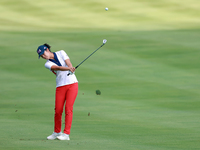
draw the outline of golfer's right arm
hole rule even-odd
[[[73,73],[75,71],[75,67],[66,67],[53,65],[51,68],[52,71],[59,71],[57,70],[62,71],[71,71]]]

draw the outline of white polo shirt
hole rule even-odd
[[[46,64],[45,62],[45,67],[56,74],[56,87],[58,87],[71,84],[78,82],[77,78],[76,78],[75,74],[74,74],[67,76],[69,72],[70,71],[52,71],[51,68],[53,65],[57,65],[58,66],[57,64],[49,60],[47,60]],[[66,67],[68,67],[66,63],[65,62],[66,59],[70,59],[69,58],[65,51],[64,50],[60,50],[60,51],[55,52],[56,55],[59,62],[60,62],[61,66]]]

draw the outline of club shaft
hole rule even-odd
[[[85,61],[98,50],[106,43],[104,43],[99,47],[92,53],[80,63],[74,68],[76,69]],[[68,73],[68,77],[70,74],[71,73]]]
[[[74,68],[76,69],[85,61],[92,55],[99,49],[105,44],[103,44],[98,48],[86,58],[80,63]]]

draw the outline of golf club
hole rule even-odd
[[[105,39],[103,40],[103,44],[99,47],[92,53],[80,63],[74,68],[76,69],[85,61],[98,50],[104,45],[106,45],[104,44],[108,41]],[[72,74],[73,74],[70,70],[70,73],[69,72],[67,76],[71,75]]]

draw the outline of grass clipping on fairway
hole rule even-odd
[[[101,95],[101,91],[100,90],[96,90],[96,95]]]

